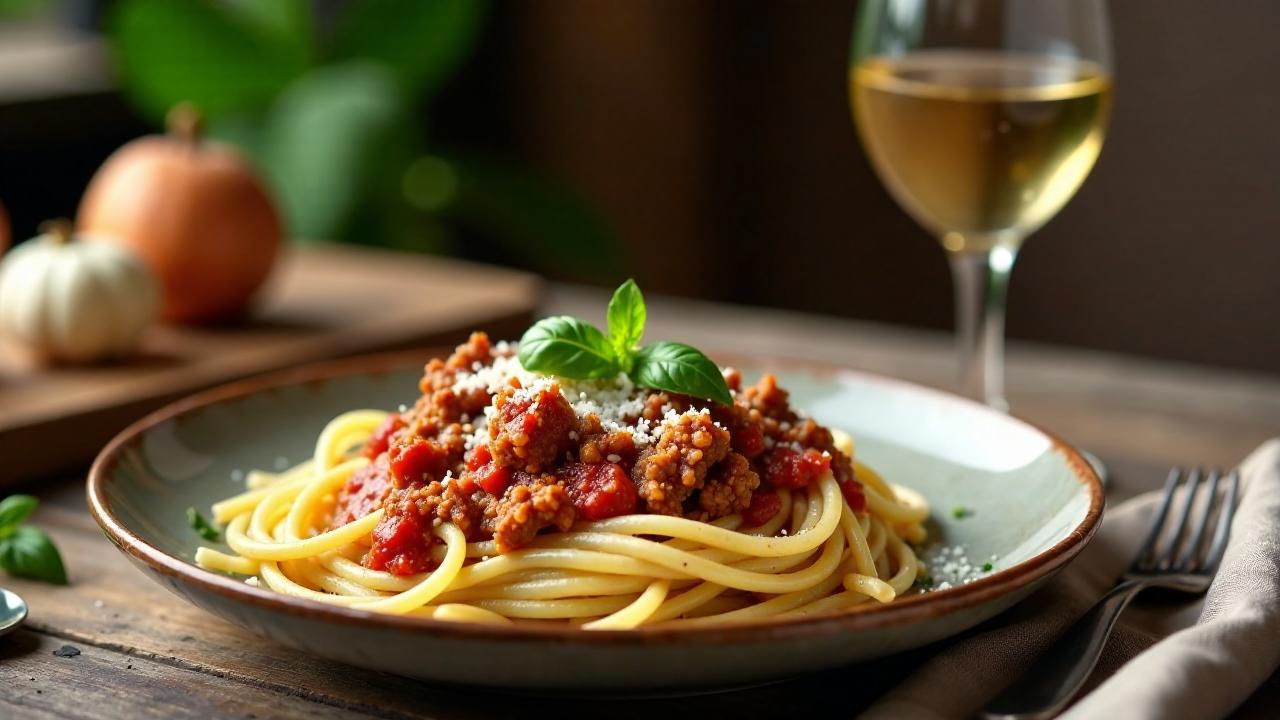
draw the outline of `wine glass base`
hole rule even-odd
[[[1097,455],[1089,451],[1081,449],[1079,453],[1090,465],[1099,479],[1103,487],[1106,488],[1108,484],[1108,477],[1109,475],[1107,467]]]

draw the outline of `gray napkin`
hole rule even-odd
[[[1242,702],[1280,666],[1280,440],[1270,440],[1241,464],[1243,487],[1230,540],[1218,574],[1203,601],[1190,601],[1181,607],[1130,608],[1121,619],[1082,698],[1062,718],[1127,718],[1196,719],[1223,717]],[[1156,490],[1107,510],[1099,533],[1080,557],[1031,599],[948,646],[868,709],[863,718],[968,718],[1005,687],[1118,579],[1141,543],[1160,495]]]

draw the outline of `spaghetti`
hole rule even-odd
[[[738,408],[699,408],[694,400],[632,388],[625,379],[587,382],[553,381],[522,372],[510,346],[476,335],[448,360],[428,363],[421,401],[397,414],[363,409],[334,418],[320,434],[312,458],[282,473],[250,472],[246,491],[212,506],[231,554],[203,546],[195,555],[200,567],[240,575],[280,593],[363,610],[477,623],[568,622],[586,629],[627,629],[657,624],[695,625],[834,611],[871,600],[886,604],[911,589],[921,567],[911,546],[924,541],[928,505],[917,493],[889,483],[855,459],[852,440],[787,410],[770,421],[760,410],[778,392],[771,376],[745,391],[733,371],[727,371]],[[527,473],[543,431],[560,433],[557,415],[536,414],[553,404],[573,408],[554,462]],[[503,445],[514,418],[530,433],[521,444]],[[513,468],[498,461],[511,448],[528,450]],[[811,445],[786,440],[801,425]],[[754,418],[763,426],[759,438],[749,427]],[[445,406],[453,408],[449,423],[440,419]],[[699,471],[697,461],[721,455]]]

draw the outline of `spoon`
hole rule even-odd
[[[0,588],[0,636],[4,635],[16,628],[26,619],[28,612],[28,607],[25,601],[15,593],[6,589]]]

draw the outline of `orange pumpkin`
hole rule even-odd
[[[251,165],[231,146],[199,139],[200,116],[191,106],[179,105],[168,114],[168,135],[144,137],[126,144],[109,157],[90,182],[77,214],[80,232],[99,241],[117,243],[136,253],[159,279],[163,289],[162,319],[190,323],[223,321],[240,314],[269,274],[281,242],[281,222],[271,199]]]

